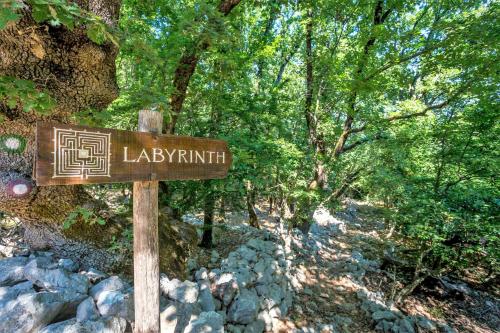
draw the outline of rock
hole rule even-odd
[[[253,267],[254,272],[259,273],[264,273],[266,270],[268,266],[265,260],[261,259],[255,264],[254,269]]]
[[[377,311],[372,314],[372,319],[377,322],[381,320],[393,321],[399,318],[392,312],[390,311]]]
[[[79,268],[79,265],[72,260],[70,259],[59,259],[58,264],[59,267],[66,270],[70,272],[77,272]]]
[[[4,307],[0,308],[0,316],[1,320],[0,333],[14,333],[35,332],[55,319],[59,316],[67,317],[73,315],[76,309],[76,305],[86,297],[78,293],[64,292],[41,292],[35,293],[22,294],[15,300],[8,302]]]
[[[86,299],[78,305],[77,309],[76,318],[77,321],[80,322],[97,319],[99,317],[99,313],[92,297],[89,297]]]
[[[221,311],[216,311],[223,319],[223,323],[226,324],[227,322],[227,315],[225,310],[219,310]]]
[[[266,332],[267,331],[272,331],[273,327],[273,325],[272,318],[267,309],[265,309],[259,313],[257,319],[258,320],[264,323]]]
[[[227,306],[230,304],[239,288],[237,281],[231,273],[224,273],[216,279],[214,288],[212,291],[213,295],[222,301],[223,305]]]
[[[89,286],[89,282],[86,276],[74,273],[70,273],[64,269],[59,268],[51,269],[53,266],[49,258],[43,257],[38,257],[27,264],[24,268],[24,276],[34,284],[42,288],[49,290],[54,290],[65,289],[83,294],[87,293]]]
[[[90,321],[78,322],[75,318],[68,320],[49,325],[40,331],[38,333],[97,333],[95,332],[104,333],[121,333],[125,332],[127,325],[126,320],[122,318],[112,317],[102,318],[96,321]]]
[[[208,272],[206,268],[203,267],[196,271],[195,276],[196,281],[205,280],[209,279]]]
[[[199,282],[199,290],[198,303],[202,311],[208,312],[211,311],[215,311],[216,309],[214,299],[211,292],[209,280],[202,280],[200,281]]]
[[[212,264],[216,264],[219,259],[219,254],[216,250],[212,250],[211,254],[211,258],[210,260]]]
[[[228,320],[231,322],[241,324],[248,324],[252,322],[257,316],[259,300],[258,300],[257,296],[249,291],[244,289],[235,299],[229,308],[228,313]]]
[[[187,262],[190,253],[193,253],[197,246],[199,240],[196,228],[192,225],[172,218],[168,213],[161,209],[159,213],[158,223],[159,241],[162,246],[159,247],[160,272],[164,272],[171,276],[184,276],[187,268]]]
[[[415,330],[413,324],[410,319],[406,318],[404,318],[398,321],[399,331],[397,332],[402,333],[415,333]]]
[[[0,287],[0,310],[10,301],[16,299],[20,295],[28,293],[34,293],[33,284],[31,281],[26,281],[15,285],[11,287]]]
[[[163,293],[171,299],[178,301],[182,303],[195,303],[197,300],[199,291],[198,290],[198,286],[195,282],[187,281],[182,282],[177,279],[167,281],[163,279],[161,283],[161,289]]]
[[[130,292],[125,294],[121,292],[117,291],[104,291],[99,294],[97,301],[97,307],[101,315],[105,317],[114,316],[124,318],[129,321],[133,321],[134,317],[134,303],[133,296]]]
[[[88,271],[79,273],[85,275],[93,284],[97,283],[101,281],[107,277],[108,276],[104,273],[92,268],[91,267]]]
[[[210,271],[208,275],[209,275],[209,279],[212,281],[215,281],[222,273],[220,269],[216,268]]]
[[[439,328],[442,333],[459,333],[455,329],[446,324],[442,324],[438,326],[440,327]]]
[[[221,315],[213,311],[208,312],[203,312],[198,316],[193,316],[188,325],[185,329],[184,333],[224,333],[224,324],[223,319]]]
[[[391,322],[384,320],[380,320],[382,321],[379,321],[375,328],[375,331],[380,332],[387,333],[391,332],[391,328],[392,328],[394,324]]]
[[[199,313],[194,304],[188,303],[170,302],[165,308],[161,309],[160,316],[160,325],[162,333],[183,333],[185,329],[189,323],[191,318],[193,314],[195,315]]]
[[[257,252],[251,249],[246,246],[241,246],[238,250],[238,251],[243,259],[247,260],[249,262],[255,262],[257,258]]]
[[[190,273],[198,269],[198,264],[196,260],[197,259],[191,258],[190,257],[187,261],[186,266],[187,271]]]
[[[416,319],[416,324],[421,328],[428,331],[436,331],[437,329],[437,328],[434,322],[422,316],[418,316]]]
[[[25,257],[12,257],[10,258],[5,258],[0,260],[0,286],[11,286],[26,280],[24,273],[24,267],[29,259]]]
[[[104,280],[103,280],[91,288],[89,294],[97,301],[99,298],[101,293],[111,291],[119,291],[125,288],[126,284],[117,276],[112,276],[108,278]]]
[[[264,321],[258,319],[256,320],[255,320],[244,328],[244,333],[260,333],[264,332],[266,325]]]
[[[242,329],[244,329],[244,325],[242,328],[242,326],[229,324],[228,326],[227,324],[227,332],[232,333],[242,333]]]

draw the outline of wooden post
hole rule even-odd
[[[151,174],[151,181],[134,182],[133,191],[133,219],[134,241],[134,294],[135,316],[135,333],[160,333],[159,296],[159,263],[158,230],[158,182],[155,174]],[[152,132],[160,135],[162,126],[162,113],[150,110],[140,110],[139,115],[139,132]]]

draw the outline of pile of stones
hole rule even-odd
[[[221,267],[208,270],[202,267],[193,272],[190,280],[182,281],[162,275],[160,281],[161,297],[160,302],[161,332],[171,332],[191,333],[200,332],[256,332],[273,331],[291,307],[294,295],[290,283],[290,262],[278,237],[263,231],[260,238],[252,238],[223,259]],[[133,330],[134,311],[133,288],[130,283],[117,276],[109,276],[96,270],[80,271],[78,265],[68,259],[57,259],[49,252],[38,252],[27,255],[0,259],[0,333],[29,332],[55,333],[60,332],[124,332]]]
[[[443,323],[433,321],[423,316],[405,316],[400,310],[393,306],[388,306],[384,300],[382,292],[370,292],[365,288],[361,288],[357,293],[357,297],[362,303],[361,307],[369,317],[370,316],[375,324],[375,331],[387,333],[405,333],[428,332],[456,333],[456,330]]]
[[[163,276],[160,281],[162,293],[168,301],[161,314],[162,322],[167,322],[172,329],[166,331],[185,332],[205,332],[201,329],[212,332],[234,332],[257,332],[272,331],[277,328],[281,319],[286,315],[293,301],[293,294],[289,280],[289,268],[292,262],[286,259],[285,253],[282,245],[267,232],[268,240],[253,238],[229,254],[227,258],[222,260],[222,267],[209,270],[203,267],[194,272],[193,281],[181,281]]]
[[[10,257],[0,260],[0,328],[0,332],[10,333],[16,332],[124,332],[127,328],[127,318],[133,317],[133,303],[132,288],[118,277],[108,277],[104,274],[95,270],[84,271],[78,272],[78,265],[68,259],[55,260],[50,252],[38,252],[27,256]]]

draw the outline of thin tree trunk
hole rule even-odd
[[[174,134],[178,118],[182,110],[183,104],[185,100],[190,80],[195,71],[197,65],[201,54],[208,49],[210,45],[208,41],[196,41],[194,44],[187,48],[181,57],[174,74],[173,85],[173,91],[170,97],[170,121],[164,124],[164,132],[168,134]],[[219,5],[218,10],[225,16],[229,15],[233,8],[239,4],[241,0],[222,0]]]
[[[204,225],[202,239],[200,245],[205,248],[211,248],[213,245],[213,224],[214,220],[215,198],[214,193],[212,189],[211,181],[209,180],[204,182],[208,192],[204,200]]]
[[[249,216],[249,225],[256,228],[260,228],[259,222],[258,221],[258,217],[255,210],[256,198],[256,191],[250,181],[247,181],[247,193],[246,197],[247,209]]]

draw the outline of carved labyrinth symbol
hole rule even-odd
[[[66,177],[79,177],[82,179],[88,179],[88,177],[110,177],[111,133],[90,132],[85,130],[81,131],[75,130],[54,128],[54,171],[53,178]]]

